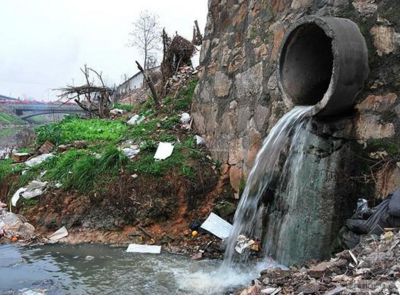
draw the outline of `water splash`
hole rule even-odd
[[[293,152],[304,136],[305,126],[310,122],[305,120],[313,106],[299,106],[294,108],[283,116],[271,130],[264,142],[262,147],[258,153],[253,167],[250,173],[235,215],[233,229],[227,242],[227,246],[222,267],[226,269],[232,268],[238,264],[242,264],[247,262],[249,253],[245,251],[239,258],[235,259],[235,247],[237,237],[242,234],[252,238],[257,237],[261,239],[263,235],[262,226],[263,202],[270,199],[275,189],[281,190],[283,180],[289,175],[290,180],[286,179],[292,191],[298,186],[296,178],[296,171],[301,163],[302,153],[298,153],[294,154]],[[286,160],[282,160],[282,153],[290,145]],[[279,171],[283,162],[283,172]],[[290,198],[297,198],[295,193]]]

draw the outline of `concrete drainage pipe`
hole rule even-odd
[[[278,83],[286,101],[291,105],[314,105],[313,115],[322,116],[337,116],[351,109],[354,104],[355,97],[362,88],[369,72],[368,63],[368,53],[365,40],[356,24],[350,20],[341,18],[309,16],[301,19],[293,25],[284,38],[280,53],[278,68]]]

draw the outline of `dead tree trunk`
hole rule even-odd
[[[154,85],[150,77],[146,74],[144,70],[138,61],[135,61],[139,70],[140,70],[143,75],[146,82],[149,87],[152,94],[152,95],[156,108],[159,109],[160,105],[156,90],[155,89]]]

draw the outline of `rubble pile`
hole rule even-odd
[[[262,271],[260,277],[249,287],[240,292],[242,295],[251,294],[265,294],[269,295],[278,294],[319,294],[334,295],[357,294],[400,294],[400,232],[396,232],[392,229],[388,229],[379,237],[373,235],[363,236],[359,245],[351,250],[346,250],[339,253],[329,261],[326,261],[300,268],[296,267],[292,267],[286,270],[280,269],[269,269]]]
[[[184,86],[186,86],[189,80],[195,75],[197,75],[198,71],[197,69],[194,69],[190,66],[183,66],[178,69],[178,70],[172,77],[168,79],[164,87],[168,90],[167,93],[172,95],[176,95],[180,89]]]

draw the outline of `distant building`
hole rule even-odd
[[[124,82],[117,86],[114,95],[114,101],[117,102],[122,100],[123,98],[128,97],[139,90],[143,89],[144,78],[142,73],[139,71],[131,77]],[[160,66],[158,66],[147,70],[149,71],[151,76],[155,73],[160,71]],[[152,82],[156,83],[156,80]]]
[[[0,101],[17,101],[18,99],[6,96],[0,94]]]

